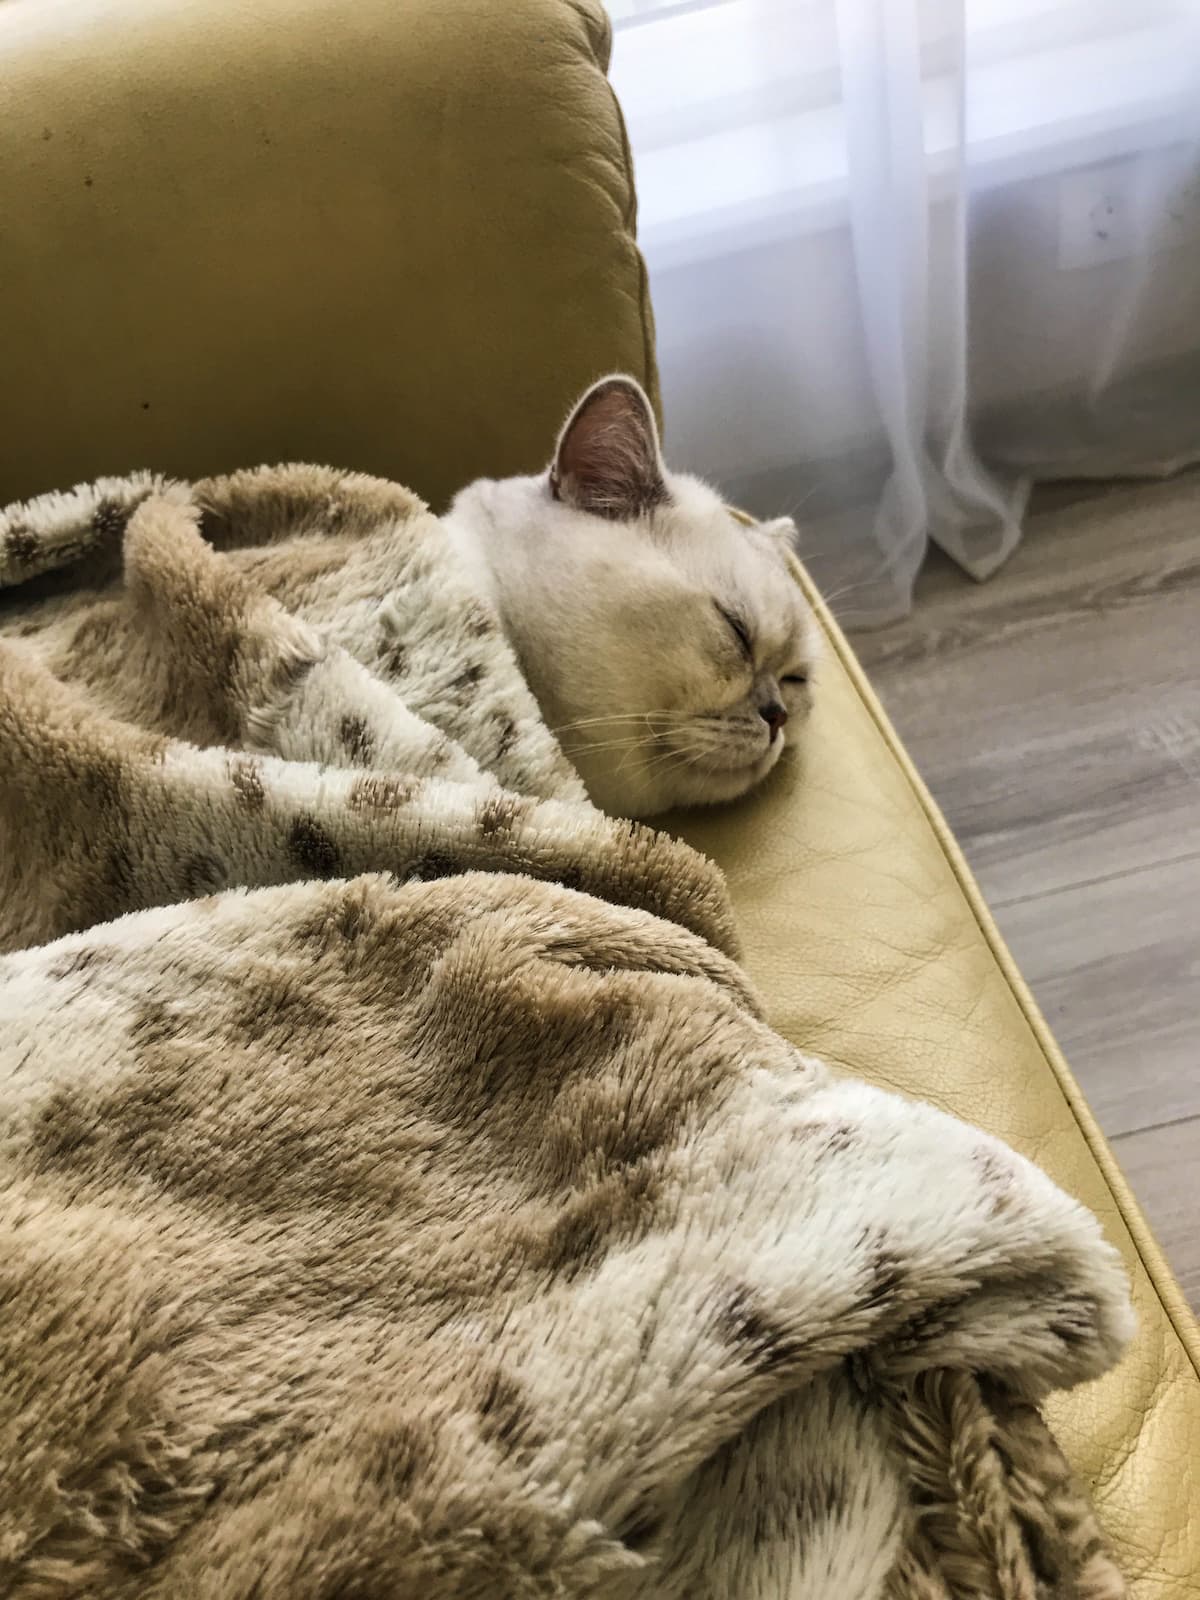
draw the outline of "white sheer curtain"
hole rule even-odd
[[[628,120],[639,180],[641,238],[652,271],[670,454],[760,513],[795,512],[810,563],[848,622],[875,622],[904,611],[929,539],[979,579],[992,574],[1015,547],[1031,480],[1043,476],[1161,473],[1200,457],[1200,0],[610,0],[617,31],[612,75]]]

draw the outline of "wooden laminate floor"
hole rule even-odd
[[[1007,567],[986,585],[975,585],[941,556],[928,564],[911,618],[883,630],[857,633],[853,642],[903,738],[964,848],[993,911],[1195,1308],[1200,1309],[1200,686],[1200,473],[1157,484],[1046,488],[1035,501],[1025,542]]]

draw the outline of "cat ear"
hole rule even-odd
[[[799,531],[795,522],[791,517],[786,516],[763,522],[732,504],[725,508],[735,521],[743,527],[755,529],[766,535],[787,553],[795,555],[799,547]]]
[[[787,553],[795,555],[799,547],[799,532],[796,524],[791,517],[783,517],[761,524],[762,529],[776,541]]]
[[[635,518],[668,499],[653,407],[640,385],[631,377],[616,375],[601,379],[586,392],[571,414],[560,435],[549,479],[553,497],[577,509],[614,520]]]

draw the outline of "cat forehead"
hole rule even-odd
[[[806,614],[806,604],[787,563],[780,535],[729,508],[713,490],[698,481],[685,478],[673,480],[671,504],[659,512],[659,533],[665,536],[674,558],[700,588],[709,588],[716,599],[738,602],[742,608],[783,630],[799,624]]]
[[[739,525],[731,511],[716,490],[702,480],[685,473],[669,473],[666,477],[669,491],[665,509],[666,515],[692,523],[700,527],[725,528]]]
[[[795,535],[795,526],[787,517],[761,523],[746,513],[726,503],[716,491],[703,481],[686,474],[668,475],[670,493],[666,506],[660,510],[659,517],[672,521],[676,527],[712,540],[718,549],[750,553],[761,557],[766,564],[774,565],[789,535]]]

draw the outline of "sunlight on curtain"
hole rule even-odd
[[[1200,11],[1194,0],[732,0],[614,0],[614,82],[626,112],[637,164],[641,236],[653,279],[670,453],[758,512],[796,511],[809,561],[850,622],[873,622],[904,611],[929,539],[982,579],[1015,548],[1031,479],[1041,476],[1165,471],[1200,456]]]

